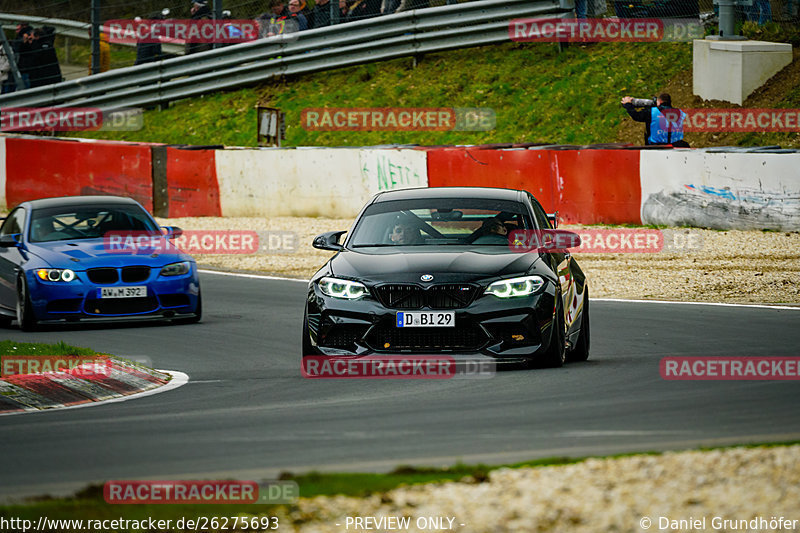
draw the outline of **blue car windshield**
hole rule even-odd
[[[403,200],[375,203],[367,208],[354,229],[348,246],[355,248],[401,246],[420,246],[431,247],[452,245],[509,247],[509,236],[512,231],[533,229],[526,206],[522,203],[505,200],[457,198],[449,199],[431,198],[412,200]]]
[[[121,232],[130,231],[160,234],[160,229],[153,221],[147,212],[135,205],[92,205],[87,206],[71,206],[46,208],[34,210],[32,214],[29,235],[29,242],[48,242],[66,240],[102,238],[109,232]]]

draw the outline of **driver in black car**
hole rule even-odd
[[[402,245],[406,245],[419,244],[423,242],[419,229],[405,222],[396,222],[393,226],[390,236],[391,244]]]
[[[483,221],[481,229],[482,235],[475,240],[472,244],[508,244],[508,230],[501,220],[495,217]]]

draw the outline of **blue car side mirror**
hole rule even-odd
[[[179,237],[183,234],[183,230],[176,226],[164,226],[163,228],[166,232],[165,236],[168,238],[172,238]]]
[[[14,247],[20,245],[21,234],[8,234],[0,236],[0,247]]]

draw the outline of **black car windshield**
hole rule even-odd
[[[160,233],[160,229],[143,209],[135,205],[90,205],[80,206],[53,207],[34,210],[32,214],[29,237],[30,242],[46,242],[79,239],[102,238],[106,233],[131,231],[153,233]]]
[[[411,200],[403,200],[374,203],[366,209],[354,229],[348,245],[353,248],[404,246],[424,246],[429,247],[459,245],[508,247],[508,236],[512,231],[533,229],[526,206],[519,202],[478,198],[422,198]]]

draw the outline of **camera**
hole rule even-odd
[[[657,97],[652,97],[652,99],[633,98],[631,103],[636,107],[657,107]]]

